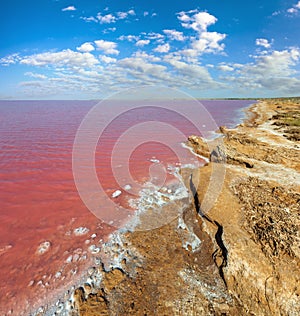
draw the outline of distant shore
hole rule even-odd
[[[300,309],[299,297],[300,293],[300,238],[299,234],[300,166],[299,160],[300,146],[300,98],[261,100],[249,108],[247,119],[235,129],[220,128],[220,141],[214,140],[208,147],[205,141],[196,135],[189,138],[188,144],[196,153],[208,158],[211,162],[199,169],[184,169],[180,172],[190,195],[177,201],[175,210],[173,205],[163,209],[164,214],[178,212],[178,216],[168,224],[154,230],[127,232],[114,235],[105,249],[111,248],[110,256],[124,254],[118,266],[107,268],[104,264],[89,270],[89,281],[75,290],[70,299],[68,309],[69,315],[249,315],[296,315]],[[213,168],[225,168],[226,173],[220,187],[218,198],[207,213],[202,204],[211,178]],[[195,188],[192,179],[200,179],[199,185]]]

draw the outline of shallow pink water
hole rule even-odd
[[[97,234],[96,240],[103,239],[116,228],[102,222],[92,214],[80,199],[73,179],[72,166],[72,148],[76,132],[83,118],[96,102],[85,101],[0,101],[0,199],[1,203],[0,216],[0,309],[1,315],[11,310],[13,315],[19,315],[25,312],[27,302],[36,308],[54,290],[61,290],[73,281],[75,268],[77,276],[88,265],[89,255],[85,260],[85,252],[89,246],[84,243],[93,233]],[[120,188],[124,183],[131,184],[127,178],[121,179],[125,168],[130,170],[133,180],[141,184],[149,179],[149,168],[154,165],[150,160],[154,158],[159,160],[165,167],[169,164],[181,163],[196,163],[197,159],[180,146],[188,135],[197,133],[197,129],[176,112],[165,110],[163,104],[161,109],[149,107],[126,112],[109,124],[100,138],[95,157],[95,164],[99,180],[108,197],[118,188],[124,193],[113,201],[126,207],[128,198],[133,196]],[[124,132],[140,123],[149,122],[166,122],[182,132],[182,138],[164,130],[153,130],[153,125],[142,129],[143,138],[147,140],[156,135],[155,141],[147,141],[135,148],[136,134],[126,136],[126,144],[118,149],[114,163],[115,170],[120,177],[117,182],[113,175],[111,165],[112,150]],[[204,104],[211,113],[218,125],[234,126],[242,116],[241,109],[249,105],[251,101],[205,101]],[[119,113],[120,102],[115,102],[108,108],[103,109],[101,119],[105,122],[110,113]],[[36,253],[39,245],[46,241],[50,241],[50,248],[43,254]],[[89,233],[77,237],[73,230],[79,227],[88,227]],[[174,107],[189,107],[190,115],[193,115],[193,106],[187,101],[182,101]],[[75,262],[67,263],[68,256],[77,254]],[[167,140],[167,144],[159,144],[159,136]],[[82,156],[82,168],[89,168]],[[103,199],[102,209],[108,207]],[[131,158],[127,161],[122,158],[127,155]]]

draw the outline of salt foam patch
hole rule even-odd
[[[181,235],[183,243],[182,246],[182,247],[188,251],[191,249],[192,252],[198,251],[201,245],[201,241],[197,235],[188,228],[184,221],[182,217],[179,217],[178,220],[178,224],[177,228],[183,231],[185,233]]]

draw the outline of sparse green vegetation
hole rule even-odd
[[[300,127],[300,118],[286,118],[284,121],[285,124],[289,126],[293,126]]]
[[[277,105],[278,103],[277,109],[281,109],[281,114],[277,114],[275,115],[270,119],[273,121],[273,125],[279,126],[278,127],[278,129],[284,128],[283,132],[286,133],[283,135],[289,139],[289,140],[298,141],[300,140],[300,107],[295,109],[295,107],[291,109],[288,105],[290,103],[282,102],[280,102],[274,104]],[[292,101],[294,102],[290,105],[292,105],[300,103],[300,97],[295,100],[299,102]],[[284,109],[286,110],[282,111]]]

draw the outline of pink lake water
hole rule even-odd
[[[0,101],[0,294],[0,315],[27,315],[30,309],[36,308],[48,299],[71,285],[75,277],[81,274],[87,267],[92,257],[88,249],[88,241],[105,239],[116,228],[112,225],[107,224],[90,212],[79,196],[73,177],[72,166],[72,150],[76,133],[84,117],[97,102],[93,101]],[[182,137],[155,125],[155,132],[151,126],[145,126],[142,133],[146,141],[132,149],[137,136],[128,134],[125,143],[119,148],[114,162],[115,170],[121,176],[126,167],[136,183],[142,184],[149,180],[149,169],[154,163],[156,158],[163,166],[202,163],[180,144],[191,134],[199,134],[197,128],[191,124],[189,120],[178,114],[183,106],[193,116],[196,104],[188,101],[177,101],[173,112],[165,108],[164,103],[160,108],[149,106],[128,111],[114,118],[106,127],[100,138],[95,155],[96,172],[102,187],[108,198],[118,205],[128,206],[128,200],[133,195],[123,189],[122,185],[127,184],[134,186],[127,178],[116,180],[111,167],[111,158],[114,147],[127,130],[142,123],[151,122],[166,123],[181,131]],[[210,113],[218,126],[234,127],[243,117],[243,111],[252,101],[231,101],[200,101]],[[101,119],[104,123],[110,116],[120,112],[122,101],[114,101],[100,113]],[[118,189],[123,193],[115,199],[110,196]],[[212,126],[203,122],[202,129],[209,130]],[[38,251],[43,244],[49,246],[44,252]],[[89,168],[82,156],[82,168]],[[128,156],[128,151],[130,158],[124,166],[124,156]],[[109,208],[104,199],[101,208]],[[167,144],[160,141],[160,137],[167,140]],[[88,228],[79,233],[81,228]]]

